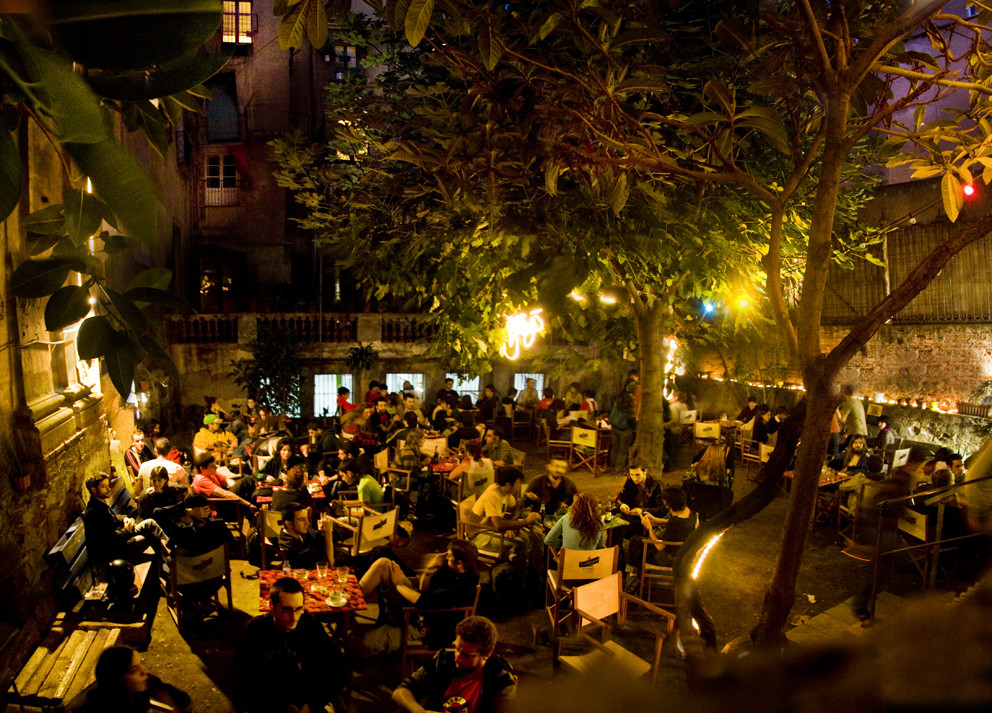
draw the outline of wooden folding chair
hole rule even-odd
[[[711,440],[718,441],[720,438],[720,423],[714,423],[695,421],[692,426],[693,430],[693,437],[696,441],[703,440]]]
[[[409,502],[412,477],[412,470],[391,466],[388,448],[380,451],[373,456],[373,467],[377,471],[380,484],[390,486],[391,501],[393,505],[397,505],[397,493],[401,493],[404,501]],[[406,482],[402,487],[397,487],[397,484]],[[396,484],[392,481],[395,475]]]
[[[519,468],[523,473],[526,456],[525,452],[516,448],[510,447],[509,451],[512,458],[514,466]]]
[[[178,546],[172,549],[167,597],[168,608],[180,632],[192,613],[206,601],[213,601],[219,610],[221,604],[219,595],[220,587],[226,588],[227,594],[227,612],[233,611],[233,600],[228,545],[225,543],[210,551],[200,554],[186,554]],[[206,584],[202,592],[199,587],[193,591],[191,585]],[[217,584],[211,589],[209,584]]]
[[[382,513],[363,505],[358,517],[354,518],[357,522],[353,524],[343,519],[332,519],[333,528],[350,533],[336,544],[338,551],[347,556],[352,557],[369,552],[376,547],[390,543],[395,535],[398,522],[398,510],[394,508]],[[356,506],[354,510],[359,511]]]
[[[475,597],[470,605],[433,609],[419,609],[415,607],[407,607],[403,608],[404,622],[401,637],[401,675],[406,678],[414,669],[410,662],[414,657],[430,657],[437,653],[437,649],[427,646],[423,639],[411,637],[415,623],[415,618],[421,615],[427,617],[449,614],[454,615],[461,614],[460,620],[476,614],[482,584],[477,584],[475,588]]]
[[[583,675],[596,672],[628,679],[636,679],[650,672],[652,684],[656,678],[665,639],[674,633],[676,615],[623,592],[621,572],[616,572],[610,576],[576,587],[572,594],[576,614],[581,624],[574,637],[560,637],[553,648],[556,668],[560,666]],[[631,602],[658,615],[662,627],[646,629],[655,639],[652,663],[648,663],[619,644],[613,637],[627,624],[627,608]],[[583,653],[561,655],[565,645],[577,645],[587,650]],[[599,639],[590,636],[588,632],[596,628],[600,633]]]
[[[486,525],[476,523],[471,510],[477,501],[477,496],[473,494],[458,503],[456,514],[456,535],[459,539],[472,540],[482,533],[488,535],[488,540],[477,544],[479,561],[490,566],[498,562],[504,553],[505,549],[505,533],[493,530]]]
[[[679,445],[693,442],[694,438],[694,425],[697,421],[697,410],[688,410],[682,413],[680,421],[681,427],[679,434]]]
[[[600,461],[608,455],[608,450],[600,447],[600,431],[596,428],[590,428],[574,425],[571,432],[569,458],[569,470],[584,466],[590,469],[595,479],[600,468]]]
[[[509,423],[508,436],[512,438],[517,437],[518,433],[523,432],[525,436],[530,434],[533,423],[531,412],[520,412],[515,408],[513,404],[503,404],[504,412],[505,417]]]
[[[248,519],[246,515],[246,509],[241,500],[236,500],[232,498],[208,498],[206,498],[212,508],[224,521],[238,545],[240,559],[247,559],[247,530],[251,528],[247,526]]]
[[[547,456],[549,460],[557,456],[565,460],[568,459],[572,446],[570,438],[567,440],[559,438],[554,440],[550,436],[550,428],[546,421],[542,421],[539,425],[539,429],[543,430],[545,441],[547,448]]]
[[[562,624],[574,617],[574,611],[569,610],[563,617],[562,612],[564,607],[571,599],[572,591],[576,585],[596,579],[600,579],[616,572],[619,559],[619,545],[598,550],[576,550],[560,548],[554,558],[556,569],[547,569],[546,586],[546,601],[545,608],[548,615],[552,634],[552,638],[556,638]]]
[[[269,510],[260,510],[258,514],[257,526],[261,552],[261,570],[269,569],[272,561],[272,555],[281,562],[284,556],[278,544],[278,540],[283,528],[282,517],[281,513]]]

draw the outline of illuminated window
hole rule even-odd
[[[335,67],[335,79],[340,80],[344,79],[348,74],[357,74],[358,70],[358,62],[357,49],[355,45],[334,44],[333,48]]]
[[[252,44],[252,1],[224,1],[223,6],[223,42],[234,44]]]
[[[526,388],[526,383],[527,379],[535,379],[535,388],[539,396],[542,396],[545,383],[544,375],[539,373],[516,373],[514,376],[513,386],[520,392]]]
[[[402,386],[405,381],[409,381],[413,387],[418,397],[424,399],[425,377],[423,373],[387,373],[386,382],[386,389],[387,393],[399,393],[403,391]]]
[[[479,398],[480,384],[480,377],[464,378],[460,377],[457,373],[446,373],[445,378],[454,380],[454,390],[459,396],[468,395],[472,398],[473,403]]]
[[[353,392],[353,376],[349,374],[314,374],[314,417],[322,417],[328,415],[334,415],[337,411],[337,403],[338,389],[343,386]]]

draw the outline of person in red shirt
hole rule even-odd
[[[346,387],[341,386],[338,390],[337,404],[338,408],[338,415],[340,416],[358,408],[358,406],[349,402],[350,390]]]
[[[219,498],[237,500],[248,507],[253,517],[257,514],[257,508],[236,492],[237,484],[232,484],[230,480],[217,472],[216,458],[209,453],[203,453],[197,459],[197,471],[194,476],[192,485],[193,491],[209,498]]]
[[[381,386],[378,381],[372,380],[369,384],[369,389],[366,393],[364,403],[374,406],[376,402],[387,397],[381,392]]]

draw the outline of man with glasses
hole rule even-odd
[[[235,655],[236,692],[241,699],[239,709],[251,713],[319,713],[332,700],[337,708],[341,692],[350,675],[340,647],[313,615],[305,611],[303,590],[299,581],[290,577],[282,577],[273,584],[270,592],[271,612],[253,619],[246,628]]]
[[[472,616],[461,621],[456,628],[453,648],[441,650],[427,663],[402,682],[393,693],[392,700],[404,710],[414,713],[425,711],[439,711],[463,713],[491,713],[501,709],[516,696],[516,679],[506,661],[493,653],[497,638],[496,627],[486,617]]]

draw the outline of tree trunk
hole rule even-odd
[[[641,387],[641,403],[638,417],[636,439],[632,449],[632,460],[636,457],[643,466],[656,474],[660,474],[663,468],[664,428],[663,405],[665,380],[664,363],[664,349],[662,345],[661,318],[663,307],[659,303],[634,312],[638,331]]]
[[[796,583],[813,517],[823,459],[829,439],[831,418],[838,401],[830,380],[819,374],[806,373],[806,383],[815,385],[816,389],[807,393],[807,407],[790,496],[790,501],[781,538],[780,548],[773,576],[765,595],[759,620],[751,633],[752,640],[759,645],[778,646],[785,642],[784,629],[795,599]]]

